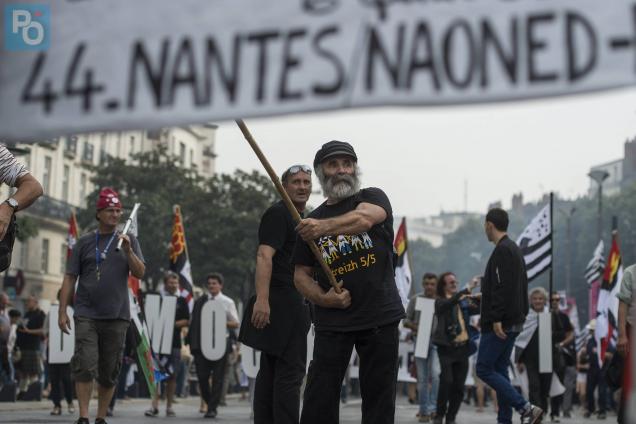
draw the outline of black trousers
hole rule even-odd
[[[437,399],[437,416],[441,418],[445,416],[447,422],[454,421],[463,400],[465,382],[469,365],[468,363],[469,351],[468,343],[458,347],[438,346],[438,355],[441,369],[439,387]]]
[[[529,400],[532,404],[539,406],[543,411],[547,411],[548,405],[549,394],[552,376],[552,373],[540,373],[538,361],[528,360],[524,363],[528,378]]]
[[[280,357],[262,352],[260,360],[260,367],[255,383],[254,404],[254,424],[298,424],[300,408],[300,388],[305,374],[307,350],[307,337],[305,325],[297,325],[298,328],[293,331],[284,351]]]
[[[300,423],[305,424],[337,424],[339,420],[339,408],[341,385],[351,357],[354,345],[360,360],[359,378],[362,401],[362,424],[394,424],[398,358],[399,336],[397,322],[389,325],[360,331],[348,332],[316,331],[313,358],[309,368]]]
[[[587,400],[587,406],[590,413],[598,412],[599,413],[605,413],[608,408],[608,389],[605,380],[605,372],[597,367],[590,367],[587,374],[586,392]],[[598,408],[595,407],[595,391],[598,386]]]
[[[201,396],[207,405],[208,411],[216,411],[221,398],[228,351],[227,350],[222,358],[215,361],[211,361],[205,358],[201,352],[194,353],[195,364]],[[210,375],[212,375],[212,384],[209,383]]]
[[[551,417],[558,417],[560,414],[560,410],[563,403],[564,396],[563,394],[550,398],[550,413]],[[554,371],[558,377],[561,383],[565,385],[565,367],[559,365],[554,368]]]
[[[49,377],[51,385],[51,390],[50,397],[55,407],[61,407],[61,388],[63,388],[65,398],[68,405],[72,403],[73,396],[71,380],[71,373],[70,364],[49,364]]]

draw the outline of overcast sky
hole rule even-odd
[[[588,173],[590,166],[621,158],[625,141],[636,136],[636,88],[597,94],[521,102],[459,107],[362,109],[290,116],[281,118],[253,119],[245,121],[257,141],[279,174],[290,165],[300,163],[311,165],[316,151],[324,142],[334,139],[350,142],[356,150],[362,172],[363,186],[376,186],[385,190],[391,200],[395,214],[416,217],[433,215],[442,211],[460,211],[464,209],[464,180],[468,187],[468,211],[484,212],[490,202],[500,200],[509,208],[512,194],[523,191],[526,201],[536,200],[544,193],[553,190],[566,197],[575,197],[586,192],[589,186]],[[222,122],[217,133],[217,172],[231,173],[238,168],[245,170],[262,169],[256,157],[233,122]],[[314,195],[310,201],[316,207],[322,200],[322,195]],[[314,189],[320,188],[314,178]]]

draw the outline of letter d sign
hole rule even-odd
[[[40,4],[11,4],[4,7],[4,23],[5,49],[11,51],[48,50],[50,39],[50,9],[48,5]]]

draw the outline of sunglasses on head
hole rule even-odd
[[[282,174],[281,179],[284,181],[286,181],[288,177],[296,174],[302,171],[306,173],[311,176],[312,172],[312,170],[309,166],[305,165],[294,165],[289,168]]]

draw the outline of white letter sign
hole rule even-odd
[[[227,318],[225,309],[220,301],[208,301],[203,307],[201,311],[201,350],[206,359],[213,361],[221,359],[226,352],[227,344],[226,336]]]
[[[434,311],[435,300],[421,297],[417,297],[415,307],[416,310],[420,312],[417,337],[416,336],[415,356],[421,358],[427,358],[429,349]]]
[[[145,299],[145,312],[147,325],[149,329],[152,346],[153,351],[162,354],[170,354],[172,349],[172,341],[174,333],[174,324],[175,324],[177,296],[161,296],[157,294],[148,294]]]
[[[75,338],[74,336],[73,311],[72,307],[67,307],[67,314],[71,322],[71,329],[68,334],[63,333],[58,326],[59,304],[54,304],[50,306],[49,317],[49,364],[62,364],[70,362],[74,352]]]
[[[540,373],[550,373],[553,371],[552,356],[552,339],[551,316],[551,312],[543,312],[539,314],[539,325],[538,329],[539,333],[539,369]]]

